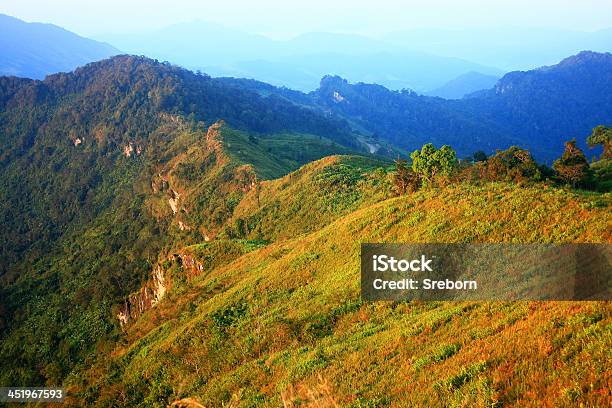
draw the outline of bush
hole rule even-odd
[[[480,178],[489,181],[507,181],[522,182],[530,180],[535,181],[542,179],[540,169],[528,150],[514,146],[504,151],[499,151],[485,162],[478,164],[480,171]]]
[[[574,139],[565,143],[565,150],[561,158],[554,162],[553,167],[560,179],[574,187],[587,185],[591,176],[591,172],[588,161],[581,149],[576,146],[576,140]]]

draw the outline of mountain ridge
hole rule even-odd
[[[461,116],[438,98],[427,98],[410,91],[392,92],[379,85],[351,84],[339,77],[324,77],[322,93],[305,94],[248,80],[217,79],[143,57],[123,56],[89,64],[71,73],[51,75],[43,81],[0,76],[0,216],[4,221],[0,240],[0,282],[0,384],[61,385],[68,390],[67,406],[164,406],[185,400],[208,405],[273,405],[309,402],[314,392],[347,406],[390,405],[394,397],[419,407],[430,395],[437,402],[523,405],[536,393],[555,405],[600,404],[606,384],[595,368],[605,366],[610,309],[605,302],[498,304],[407,303],[366,304],[358,298],[359,242],[610,242],[609,219],[610,193],[588,192],[559,186],[553,181],[492,182],[468,177],[482,168],[463,160],[458,178],[397,197],[394,185],[399,175],[389,160],[365,153],[364,145],[389,143],[366,127],[392,113],[414,116],[432,128],[436,121],[428,111],[467,127],[474,116]],[[398,373],[420,390],[397,385]],[[361,109],[378,103],[368,122]],[[488,143],[500,142],[483,126]],[[405,140],[412,149],[422,139]],[[562,367],[552,378],[550,367]]]
[[[322,78],[318,89],[305,95],[254,81],[221,79],[227,83],[246,86],[253,90],[276,94],[300,104],[306,104],[348,121],[354,128],[406,150],[412,150],[429,141],[439,144],[451,144],[462,155],[467,156],[480,149],[490,154],[514,144],[531,150],[538,159],[549,164],[561,153],[564,141],[576,137],[582,149],[588,149],[584,140],[596,124],[612,122],[612,53],[586,52],[564,59],[561,64],[529,71],[517,71],[506,74],[490,89],[466,95],[465,99],[449,100],[419,95],[411,90],[393,91],[376,84],[352,83],[338,76],[328,74]]]
[[[67,72],[87,63],[119,54],[118,50],[110,45],[96,41],[80,36],[53,24],[39,23],[27,23],[11,16],[0,14],[0,75],[11,75],[36,79],[42,79],[47,75],[59,72]]]

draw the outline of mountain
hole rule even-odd
[[[481,64],[496,67],[504,71],[525,70],[553,64],[569,55],[575,54],[583,50],[591,50],[599,52],[612,52],[612,28],[590,32],[546,28],[512,27],[496,27],[494,28],[480,28],[456,30],[448,29],[417,29],[390,33],[381,38],[386,42],[418,51],[422,51],[450,57],[462,58]]]
[[[241,84],[268,94],[275,93],[301,104],[307,104],[328,114],[347,120],[357,130],[402,149],[413,150],[430,141],[437,145],[450,144],[462,155],[471,155],[476,149],[492,153],[497,149],[518,145],[529,149],[541,161],[550,163],[561,154],[564,141],[576,137],[581,147],[587,149],[584,139],[598,123],[612,123],[612,54],[586,51],[563,60],[559,64],[530,71],[517,71],[506,74],[491,89],[473,93],[460,100],[448,100],[420,95],[410,90],[392,91],[380,85],[361,83],[352,84],[337,76],[327,76],[322,79],[318,89],[305,95],[253,82],[247,83],[224,78],[227,83]]]
[[[119,56],[82,67],[69,74],[54,74],[42,81],[0,77],[0,107],[1,111],[0,164],[5,174],[28,173],[32,178],[23,178],[18,185],[3,184],[7,201],[36,198],[41,205],[49,198],[62,196],[56,189],[63,188],[64,199],[57,209],[55,226],[66,224],[70,219],[88,215],[78,211],[78,202],[90,198],[86,190],[107,182],[103,174],[113,168],[113,161],[122,156],[129,157],[147,153],[151,160],[168,160],[161,156],[163,149],[176,132],[183,129],[195,131],[223,120],[232,131],[228,137],[235,148],[228,150],[239,158],[244,150],[261,156],[274,155],[274,163],[262,168],[264,175],[277,176],[311,160],[334,153],[366,151],[345,122],[324,116],[309,108],[300,106],[274,95],[262,97],[253,92],[226,86],[221,81],[141,57]],[[42,181],[48,174],[70,172],[71,165],[79,168],[76,174],[68,174],[62,183],[50,185]],[[15,251],[3,246],[3,260],[9,262],[21,249],[18,245]],[[24,169],[34,157],[51,157],[52,161],[42,161],[28,171]],[[51,229],[43,231],[51,240],[62,231]],[[33,229],[41,214],[30,214]],[[0,275],[7,272],[8,263],[3,262]],[[3,178],[3,183],[12,183],[11,178]],[[48,198],[46,188],[54,191]],[[310,142],[311,150],[303,149]],[[138,168],[146,165],[139,160]],[[81,161],[74,161],[75,156],[81,157]],[[168,135],[163,134],[162,129],[167,129]],[[14,209],[4,208],[12,214]],[[44,245],[45,239],[36,244]],[[34,243],[28,240],[24,246]]]
[[[287,57],[273,57],[248,61],[241,61],[223,66],[210,66],[202,69],[214,76],[229,76],[250,78],[307,92],[316,89],[321,77],[333,73],[354,82],[376,83],[395,90],[413,89],[421,92],[435,88],[446,81],[464,73],[478,70],[492,74],[502,74],[499,70],[456,58],[447,58],[420,52],[381,52],[369,54],[351,55],[343,51],[294,55]]]
[[[434,130],[434,119],[447,117],[440,126],[486,130],[487,122],[472,122],[469,105],[463,114],[453,103],[408,92],[392,92],[379,85],[352,84],[335,77],[324,78],[321,91],[306,94],[250,80],[213,78],[143,57],[121,55],[40,80],[0,77],[0,251],[0,386],[53,384],[67,388],[66,406],[290,406],[294,405],[386,406],[399,399],[407,405],[529,405],[536,394],[548,405],[605,406],[607,383],[599,371],[607,362],[610,311],[606,302],[363,302],[359,297],[359,243],[370,242],[610,242],[610,193],[576,191],[550,180],[517,182],[458,179],[398,197],[392,188],[396,175],[391,161],[364,152],[375,138],[355,129],[390,117],[405,118],[412,108],[426,103],[412,118]],[[373,102],[382,104],[369,117],[363,112]],[[488,133],[486,143],[504,143]]]
[[[173,25],[156,31],[138,34],[108,35],[99,37],[127,52],[171,62],[195,70],[202,70],[213,76],[229,76],[250,78],[303,91],[310,91],[316,88],[320,78],[328,74],[340,75],[350,80],[381,84],[393,89],[411,88],[420,91],[431,90],[460,75],[472,71],[497,75],[503,72],[497,69],[457,58],[449,58],[422,51],[416,52],[404,47],[386,43],[380,40],[352,34],[328,33],[307,33],[288,40],[276,40],[207,22],[196,21],[188,23]]]
[[[413,150],[429,141],[437,145],[450,144],[462,155],[468,155],[477,150],[493,151],[497,148],[504,148],[514,144],[520,144],[519,139],[500,128],[495,120],[482,120],[478,113],[466,112],[460,113],[446,101],[438,98],[422,96],[410,91],[392,91],[382,86],[362,83],[352,84],[342,78],[326,76],[322,79],[319,89],[310,94],[314,104],[323,110],[331,112],[372,133],[373,138],[386,141],[405,150]]]
[[[567,140],[575,137],[583,148],[587,148],[583,141],[584,135],[588,135],[594,123],[612,123],[612,54],[586,51],[567,58],[558,64],[529,71],[518,71],[507,74],[490,90],[480,93],[461,101],[455,101],[454,105],[460,110],[476,113],[484,120],[494,120],[508,132],[519,137],[526,142],[531,140],[531,145],[543,151],[543,158],[552,159],[553,154],[546,154],[546,150],[553,152],[561,146],[563,140]]]
[[[87,63],[107,58],[120,53],[117,49],[109,45],[82,37],[54,25],[37,23],[28,23],[6,15],[0,14],[0,75],[10,75],[38,79],[42,79],[48,74],[71,71]]]
[[[499,77],[472,71],[461,75],[438,88],[431,91],[426,92],[426,95],[440,97],[446,99],[461,99],[466,95],[471,94],[477,91],[489,89],[495,85],[499,79]]]

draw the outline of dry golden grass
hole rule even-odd
[[[209,407],[223,403],[235,406],[480,406],[609,406],[611,383],[612,308],[609,302],[454,302],[362,303],[359,298],[359,244],[365,242],[612,242],[611,231],[610,195],[578,193],[536,186],[524,187],[501,183],[482,186],[460,185],[424,191],[361,208],[309,234],[276,242],[242,256],[193,281],[191,287],[171,295],[129,329],[131,341],[103,371],[103,378],[92,380],[104,389],[118,381],[132,391],[134,406],[141,400],[156,403],[190,397]]]

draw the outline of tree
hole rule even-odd
[[[503,151],[499,150],[496,154],[483,163],[479,163],[481,170],[481,178],[491,181],[506,181],[521,182],[527,180],[539,180],[541,177],[540,169],[528,150],[520,148],[515,145]]]
[[[481,150],[477,150],[473,155],[472,160],[475,162],[484,162],[486,161],[488,157],[487,157],[486,153]]]
[[[393,179],[393,189],[397,195],[403,195],[418,188],[418,179],[414,173],[410,171],[407,160],[400,159],[398,158],[395,162],[396,170]]]
[[[590,177],[590,168],[587,160],[581,149],[576,146],[576,140],[574,139],[565,143],[565,150],[561,158],[557,160],[553,163],[553,168],[561,179],[575,187],[578,185],[584,184]]]
[[[420,151],[416,150],[411,154],[412,162],[412,169],[423,181],[423,185],[430,185],[437,176],[450,176],[457,164],[456,152],[449,145],[444,145],[438,150],[430,143],[424,145]]]
[[[603,151],[601,159],[612,159],[612,128],[605,126],[601,125],[594,128],[591,135],[587,139],[588,146],[592,148],[598,145],[602,145]]]

